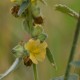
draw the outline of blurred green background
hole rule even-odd
[[[69,16],[55,10],[54,5],[59,3],[68,5],[70,7],[78,12],[80,11],[80,0],[46,0],[48,4],[47,6],[44,5],[40,3],[42,13],[44,17],[44,23],[45,21],[44,28],[47,33],[48,33],[48,37],[47,42],[54,56],[57,66],[57,70],[54,69],[49,62],[47,58],[46,57],[45,61],[39,64],[38,65],[38,70],[39,74],[38,74],[40,79],[38,80],[49,80],[53,77],[60,76],[64,74],[65,72],[67,62],[71,48],[73,37],[77,20],[73,19],[75,18],[69,17]],[[18,19],[13,17],[10,13],[10,8],[11,8],[13,4],[9,1],[11,0],[0,0],[0,73],[1,73],[8,69],[15,59],[15,57],[11,54],[11,50],[18,42],[22,40],[26,40],[28,35],[26,33],[22,26],[22,19]],[[22,63],[21,63],[20,67],[12,73],[3,79],[4,80],[33,80],[33,72],[32,67],[28,68]],[[78,44],[77,46],[75,58],[76,60],[80,58],[80,45],[79,40],[80,42],[80,36],[79,38]]]

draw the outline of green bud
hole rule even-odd
[[[33,4],[32,7],[32,13],[33,17],[39,17],[40,15],[40,8],[36,5]]]
[[[36,25],[33,30],[32,35],[34,37],[38,36],[39,35],[43,32],[43,29],[41,25]]]
[[[47,34],[43,33],[39,35],[38,38],[40,41],[44,41],[47,37]]]
[[[19,44],[12,49],[12,53],[13,53],[15,57],[22,57],[24,53],[24,49],[22,45]]]

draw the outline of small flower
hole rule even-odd
[[[21,5],[24,0],[11,0],[11,2],[16,3],[19,5]]]
[[[32,3],[36,1],[37,0],[31,0]]]
[[[20,2],[24,0],[22,0],[11,0],[11,2]]]
[[[25,47],[25,48],[30,54],[30,59],[31,59],[33,63],[37,64],[39,60],[40,61],[43,61],[45,59],[46,53],[47,43],[45,41],[41,43],[39,39],[35,40],[34,39],[30,39],[28,43],[26,43],[24,47]]]
[[[15,0],[11,0],[11,2],[15,2]]]
[[[22,2],[27,0],[11,0],[11,2]],[[31,0],[32,4],[33,3],[37,0]]]

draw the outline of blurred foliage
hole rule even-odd
[[[57,11],[55,11],[54,6],[54,5],[59,3],[68,5],[70,7],[78,12],[80,11],[80,0],[46,0],[48,5],[46,6],[40,3],[41,9],[42,9],[42,13],[44,17],[44,22],[45,22],[44,26],[45,30],[48,34],[49,35],[47,41],[51,50],[52,51],[55,58],[55,60],[57,64],[57,70],[53,69],[53,68],[50,64],[47,59],[43,62],[38,65],[39,74],[40,78],[40,80],[48,80],[53,77],[63,75],[65,71],[66,65],[68,58],[72,43],[74,33],[75,29],[76,21],[75,19],[67,15],[61,13]],[[24,20],[17,19],[13,17],[10,13],[10,9],[13,4],[8,0],[1,0],[0,3],[0,73],[5,71],[5,70],[9,68],[10,64],[11,65],[15,58],[14,57],[11,53],[11,50],[19,41],[24,40],[24,41],[28,39],[28,36],[25,31],[22,27],[22,21]],[[32,68],[33,67],[27,68],[22,64],[21,65],[17,70],[16,70],[5,78],[4,80],[33,80],[33,77],[30,77],[33,75]],[[75,58],[76,60],[79,59],[80,59],[80,57],[78,57],[80,52],[80,44],[79,42],[77,48],[76,52],[77,54]]]

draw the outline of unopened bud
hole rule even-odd
[[[32,36],[35,37],[36,37],[42,33],[43,31],[43,29],[41,25],[36,25],[34,28],[33,33],[32,31]]]
[[[43,33],[39,35],[38,38],[42,43],[47,37],[47,34]]]

